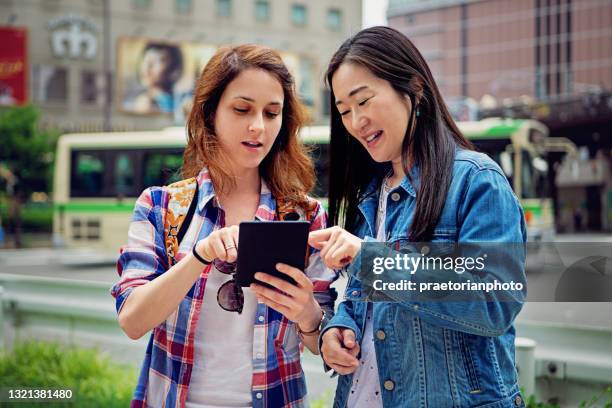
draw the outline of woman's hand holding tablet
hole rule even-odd
[[[258,300],[281,313],[290,320],[298,324],[300,328],[303,332],[309,332],[317,328],[321,320],[321,309],[314,297],[313,292],[313,285],[309,278],[300,270],[285,264],[280,263],[276,265],[276,270],[296,281],[296,285],[289,283],[284,279],[261,272],[255,273],[255,279],[268,285],[269,287],[256,283],[251,284],[251,288],[255,293]]]
[[[321,308],[313,296],[313,284],[304,272],[306,266],[307,244],[310,223],[302,221],[259,222],[244,222],[240,224],[239,238],[237,282],[243,286],[249,286],[255,293],[259,301],[276,310],[298,325],[302,333],[316,332],[322,316]]]

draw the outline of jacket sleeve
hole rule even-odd
[[[488,259],[483,274],[469,274],[470,280],[475,283],[492,284],[496,281],[501,282],[519,282],[526,288],[524,246],[526,234],[524,217],[521,207],[506,178],[496,170],[491,168],[482,168],[473,170],[465,184],[463,197],[459,202],[457,210],[457,239],[459,244],[466,243],[488,245],[496,245],[498,254]],[[427,299],[410,290],[389,290],[384,292],[388,301],[395,302],[401,307],[408,309],[424,320],[436,325],[451,329],[484,336],[498,336],[504,334],[512,325],[524,302],[525,292],[513,290],[497,290],[487,293],[475,291],[464,299],[438,300]],[[403,271],[390,270],[388,276],[393,276],[414,282],[417,288],[423,282],[440,281],[440,270],[417,269],[412,275]],[[350,271],[371,286],[372,275],[365,279],[368,274],[357,261]],[[385,256],[395,256],[396,251],[390,250]],[[452,270],[447,274],[457,276],[456,271]]]
[[[313,247],[309,247],[308,265],[305,272],[313,284],[313,293],[315,298],[328,316],[333,316],[334,312],[334,304],[337,297],[337,293],[335,288],[330,286],[338,277],[338,272],[326,267],[319,255],[319,250]],[[322,205],[317,202],[317,206],[314,212],[310,227],[310,232],[326,228],[327,220],[327,215]]]

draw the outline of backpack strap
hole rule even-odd
[[[195,177],[173,183],[167,186],[169,198],[164,223],[164,233],[165,245],[168,258],[168,269],[177,263],[176,256],[178,252],[179,246],[186,232],[193,217],[197,203],[197,199],[198,185]]]
[[[306,208],[294,204],[281,198],[276,200],[277,204],[277,218],[281,221],[292,221],[305,220],[312,223],[318,204],[317,201],[310,198],[308,198],[308,203]]]

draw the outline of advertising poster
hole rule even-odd
[[[123,37],[118,40],[117,53],[117,86],[118,104],[123,112],[144,115],[172,115],[177,123],[184,122],[186,115],[190,110],[195,82],[208,60],[212,57],[218,47],[212,45],[189,43],[175,43],[139,37]]]
[[[27,103],[27,31],[25,28],[13,27],[0,27],[0,106],[8,106],[21,105]]]

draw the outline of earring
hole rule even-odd
[[[416,117],[419,117],[420,115],[420,111],[418,107],[416,110]]]

